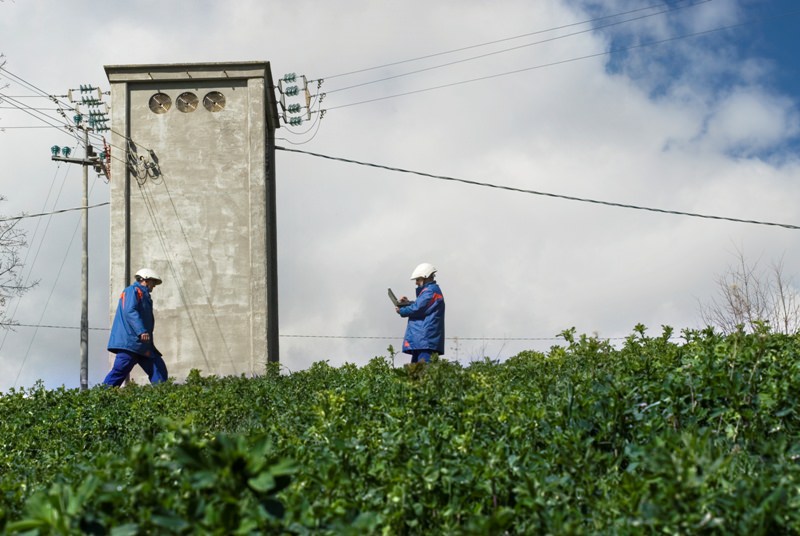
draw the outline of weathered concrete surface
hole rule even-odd
[[[110,258],[111,314],[113,318],[119,294],[140,267],[156,269],[165,282],[153,292],[156,320],[155,343],[164,356],[170,375],[182,381],[191,369],[199,369],[204,375],[261,374],[267,361],[278,361],[277,270],[275,237],[274,130],[278,126],[269,64],[265,62],[105,66],[112,90],[112,147],[129,149],[127,156],[112,148]],[[224,95],[224,107],[203,98],[217,93]],[[152,98],[158,94],[168,102],[152,111]],[[139,383],[147,381],[138,369],[133,377]],[[180,98],[189,91],[197,100]]]

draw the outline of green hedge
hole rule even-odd
[[[799,338],[763,332],[722,336],[711,331],[685,331],[676,339],[669,328],[652,338],[639,325],[618,349],[598,339],[563,332],[567,344],[544,353],[524,352],[500,364],[487,360],[464,367],[441,359],[427,366],[393,368],[389,359],[377,357],[364,367],[317,364],[305,371],[283,376],[273,368],[260,378],[190,376],[185,384],[48,391],[41,386],[0,396],[0,529],[9,534],[238,534],[261,533],[310,534],[768,534],[800,532],[800,424],[797,408],[800,386]]]

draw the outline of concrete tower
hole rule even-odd
[[[110,198],[110,306],[112,319],[121,290],[132,282],[135,272],[144,266],[156,270],[165,282],[153,291],[156,324],[154,339],[165,360],[171,375],[182,381],[191,369],[199,369],[203,375],[263,374],[267,361],[278,361],[278,327],[274,139],[278,118],[269,62],[220,63],[105,66],[113,97]],[[147,381],[138,368],[133,373],[137,382]]]

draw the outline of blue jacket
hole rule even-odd
[[[148,288],[137,281],[125,289],[120,296],[108,343],[108,351],[113,353],[126,352],[131,352],[142,356],[151,357],[155,355],[161,355],[155,347],[153,341],[154,317],[152,300]],[[142,342],[138,336],[144,333],[151,333],[150,342],[146,343]]]
[[[416,288],[417,297],[413,304],[399,308],[400,317],[408,317],[408,324],[403,343],[403,353],[410,353],[415,350],[428,350],[443,355],[445,350],[445,304],[441,289],[437,283],[434,281]]]

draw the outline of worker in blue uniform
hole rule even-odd
[[[154,344],[153,335],[155,321],[151,294],[156,286],[162,283],[161,279],[152,269],[144,268],[135,273],[135,282],[123,290],[120,297],[112,326],[108,344],[108,351],[116,354],[113,366],[104,380],[104,385],[119,386],[127,379],[134,366],[138,365],[144,370],[153,385],[168,380],[168,372],[162,356]]]
[[[416,299],[412,302],[408,301],[406,297],[400,299],[401,304],[395,309],[401,317],[408,318],[408,323],[403,343],[402,351],[411,355],[411,363],[429,362],[433,353],[444,355],[445,331],[445,303],[441,289],[435,280],[436,269],[431,263],[423,263],[418,265],[412,273],[411,278],[416,284]]]

